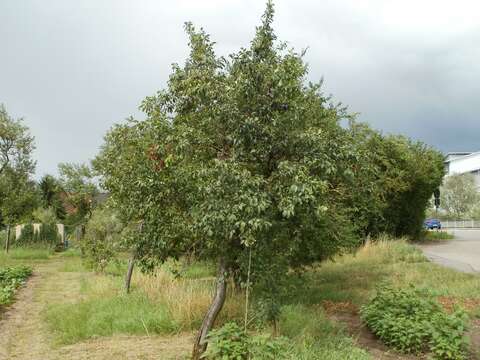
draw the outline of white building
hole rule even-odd
[[[445,162],[446,172],[447,176],[457,174],[463,174],[470,173],[474,175],[477,186],[480,192],[480,152],[453,152],[446,155]]]

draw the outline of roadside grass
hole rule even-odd
[[[418,287],[431,289],[437,296],[454,298],[460,301],[480,298],[480,277],[476,275],[463,273],[443,267],[428,261],[419,250],[404,240],[391,241],[386,238],[363,246],[356,254],[337,257],[332,260],[319,265],[311,271],[302,279],[292,277],[291,282],[296,288],[295,295],[290,301],[310,305],[321,304],[325,301],[336,302],[350,302],[357,306],[365,304],[373,294],[378,284],[382,282],[389,282],[395,287],[404,287],[413,284]]]
[[[426,231],[422,233],[421,237],[420,242],[441,242],[454,239],[456,237],[455,236],[443,230],[444,231]]]

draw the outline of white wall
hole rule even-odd
[[[468,173],[480,170],[480,151],[467,156],[450,161],[449,166],[449,175],[458,174]]]

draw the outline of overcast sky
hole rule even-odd
[[[131,115],[142,117],[137,109],[141,99],[164,87],[173,62],[183,63],[188,51],[183,26],[184,21],[191,21],[205,29],[216,43],[217,54],[225,55],[249,44],[264,8],[264,0],[129,0],[0,0],[0,101],[14,117],[23,117],[36,138],[37,177],[47,173],[55,174],[58,162],[83,162],[93,158],[102,142],[102,137],[111,125]],[[404,134],[431,144],[444,151],[480,150],[480,1],[406,0],[277,0],[274,26],[280,39],[299,50],[309,47],[305,58],[310,67],[310,79],[315,81],[325,77],[325,91],[348,106],[351,111],[360,113],[360,119],[383,131]]]

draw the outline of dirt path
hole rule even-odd
[[[68,359],[89,360],[118,359],[182,359],[189,351],[192,339],[190,335],[178,336],[174,338],[151,336],[117,336],[109,338],[102,338],[73,345],[60,347],[54,345],[53,339],[43,319],[43,313],[47,305],[77,301],[81,298],[80,286],[82,278],[89,276],[88,273],[58,271],[62,268],[65,260],[57,258],[46,263],[36,266],[34,274],[25,287],[19,291],[16,302],[1,316],[0,325],[0,360],[53,360]]]

